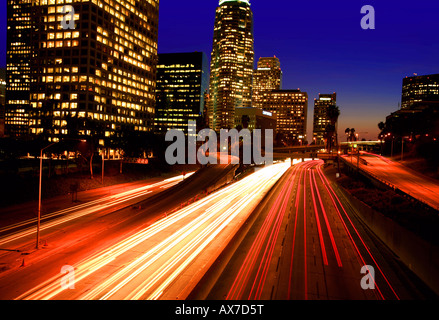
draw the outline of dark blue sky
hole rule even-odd
[[[341,132],[347,127],[355,127],[362,137],[376,138],[378,132],[377,123],[383,120],[391,112],[396,110],[401,97],[402,78],[409,75],[439,73],[439,0],[433,0],[345,0],[341,1],[315,0],[309,1],[279,0],[251,0],[254,17],[255,45],[255,60],[263,56],[276,56],[280,59],[284,77],[284,89],[301,89],[309,94],[308,135],[312,130],[313,100],[321,93],[337,92],[341,115],[339,126]],[[160,4],[159,53],[198,51],[204,51],[209,58],[212,47],[213,27],[218,0],[162,0]],[[363,5],[373,5],[376,12],[376,30],[362,30],[360,24],[362,16],[360,12]],[[6,24],[6,0],[1,0],[1,66],[5,66]]]

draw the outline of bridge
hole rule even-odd
[[[370,151],[379,150],[381,147],[381,141],[357,141],[353,142],[341,142],[339,145],[339,151],[327,152],[324,145],[312,145],[294,146],[286,147],[274,148],[273,153],[273,159],[283,159],[287,157],[294,159],[308,158],[315,159],[321,159],[327,161],[333,161],[337,159],[338,154],[342,155],[348,153],[352,149],[358,149],[364,151]]]

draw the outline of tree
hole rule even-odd
[[[327,140],[327,151],[332,151],[333,146],[338,146],[338,136],[336,131],[338,119],[340,115],[340,110],[338,106],[334,105],[330,105],[327,110],[327,117],[329,121],[329,123],[326,127],[325,136]]]
[[[351,129],[350,128],[346,128],[345,131],[345,133],[347,137],[347,143],[349,141],[350,137],[350,133]]]
[[[383,140],[385,136],[386,127],[386,123],[385,123],[381,121],[378,125],[378,127],[380,130],[380,132],[378,137],[380,141],[381,147],[381,156],[383,153]]]
[[[358,140],[357,139],[357,138],[355,134],[356,131],[355,128],[351,128],[350,133],[349,140],[353,142]]]
[[[78,132],[82,129],[89,131],[89,134],[85,136],[77,136],[80,137],[87,142],[79,145],[79,150],[82,156],[85,160],[89,162],[90,175],[90,179],[94,179],[93,172],[93,160],[101,139],[104,139],[105,136],[106,124],[100,121],[89,118],[83,118],[75,120]]]
[[[243,115],[242,118],[242,127],[245,129],[247,129],[250,121],[250,117],[247,115]]]

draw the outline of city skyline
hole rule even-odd
[[[254,0],[250,4],[254,14],[255,42],[255,66],[259,57],[276,55],[280,59],[284,76],[284,89],[299,89],[308,92],[310,101],[318,97],[319,93],[338,92],[338,103],[341,108],[339,132],[344,131],[343,127],[355,127],[358,132],[371,132],[365,138],[376,139],[379,132],[377,123],[384,120],[387,115],[397,110],[401,99],[402,79],[415,73],[420,75],[437,73],[439,65],[434,53],[439,49],[439,35],[433,31],[438,29],[435,14],[439,8],[439,3],[427,0],[419,0],[416,7],[411,8],[408,1],[377,3],[373,1],[367,3],[375,7],[377,19],[375,30],[362,30],[360,26],[361,15],[360,10],[366,3],[362,1],[352,1],[348,3],[330,4],[320,0],[312,3],[303,3],[293,4],[285,0],[277,0],[276,5]],[[163,53],[202,51],[206,53],[209,61],[212,48],[213,30],[217,0],[209,1],[196,0],[190,2],[167,1],[160,4],[158,52]],[[6,67],[6,3],[4,3],[0,15],[0,67]],[[308,117],[308,137],[311,133],[312,119]],[[293,42],[302,42],[300,49],[294,50]],[[320,45],[331,54],[327,55],[318,50]],[[313,107],[310,103],[308,112],[312,115]],[[333,49],[340,48],[340,55]],[[273,38],[274,30],[279,36]]]
[[[290,301],[439,300],[439,121],[438,3],[422,0],[414,6],[404,2],[354,0],[347,3],[242,0],[178,1],[140,0],[7,0],[7,33],[7,43],[1,30],[0,51],[7,67],[0,66],[0,226],[0,300],[162,300],[168,303],[146,307],[165,320],[183,316],[219,318],[224,315],[282,319],[286,315],[301,314]]]
[[[365,138],[376,140],[379,132],[377,124],[392,112],[396,111],[401,100],[402,79],[413,74],[435,74],[439,69],[439,63],[434,53],[439,49],[439,36],[433,31],[438,29],[435,14],[439,8],[439,3],[423,0],[419,1],[414,9],[407,1],[379,3],[375,1],[352,1],[332,4],[320,0],[309,3],[292,3],[288,1],[264,2],[255,0],[250,2],[254,17],[255,57],[255,68],[259,58],[274,56],[279,57],[283,73],[283,89],[299,89],[308,93],[311,103],[321,93],[337,92],[341,114],[339,122],[339,135],[343,134],[346,127],[354,127],[359,134],[360,139]],[[212,49],[213,29],[218,0],[185,2],[167,1],[160,4],[158,53],[202,51],[209,55]],[[362,30],[360,24],[362,16],[360,12],[362,6],[367,4],[374,5],[376,12],[376,30]],[[312,117],[308,117],[308,136],[312,135]],[[308,114],[313,114],[313,103],[308,105]],[[299,48],[295,48],[294,41],[302,43]],[[321,47],[325,48],[325,52],[321,52]]]

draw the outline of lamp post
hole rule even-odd
[[[36,247],[37,251],[39,249],[40,231],[41,216],[42,200],[42,181],[43,161],[43,151],[47,149],[56,144],[58,142],[54,142],[40,150],[40,162],[39,183],[39,194],[38,209],[37,226]],[[86,140],[74,139],[69,139],[72,140],[77,140],[82,142],[86,142]]]
[[[402,141],[401,144],[402,142],[401,155],[401,161],[403,161],[404,149],[404,137],[402,137]]]
[[[104,168],[105,164],[104,166],[105,158],[105,149],[102,149],[102,174],[101,181],[102,179],[102,184],[104,184]]]
[[[391,152],[391,157],[393,160],[393,156],[394,144],[394,137],[392,134]]]
[[[37,249],[39,249],[40,226],[41,215],[42,199],[42,176],[43,156],[43,151],[56,144],[57,143],[52,143],[46,147],[41,149],[40,152],[40,164],[39,183],[39,199],[38,208],[37,227],[36,250]]]

